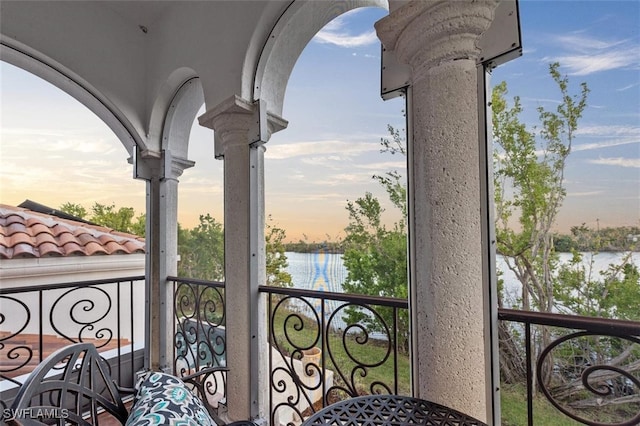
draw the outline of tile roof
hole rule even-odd
[[[145,249],[145,243],[144,238],[103,227],[61,218],[32,211],[27,209],[0,204],[0,259],[57,257],[144,253]]]

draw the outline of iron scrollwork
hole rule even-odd
[[[6,333],[0,336],[0,355],[2,360],[0,363],[0,378],[7,380],[19,385],[21,383],[6,374],[18,371],[30,363],[34,355],[33,349],[29,345],[22,343],[12,343],[12,340],[26,329],[31,320],[31,313],[28,306],[22,301],[12,297],[6,296],[0,296],[0,304],[5,312],[11,312],[11,318],[12,324],[6,324],[8,318],[4,312],[0,313],[0,326],[8,325],[12,329],[17,330]]]
[[[398,383],[397,365],[394,366],[393,384],[371,378],[370,373],[377,368],[388,368],[397,361],[396,341],[397,337],[396,322],[388,326],[380,310],[393,308],[368,303],[358,300],[350,300],[349,296],[326,298],[325,294],[317,292],[311,294],[287,295],[283,289],[278,295],[270,294],[270,338],[272,346],[271,363],[272,423],[280,422],[291,425],[333,402],[366,394],[394,393]],[[375,346],[376,351],[366,350]]]
[[[640,424],[640,346],[640,338],[582,331],[565,335],[554,341],[541,352],[537,362],[536,375],[540,389],[553,406],[572,419],[590,426],[631,426]],[[562,362],[569,359],[569,363]]]
[[[110,327],[104,326],[100,327],[100,323],[112,312],[113,301],[111,295],[103,289],[93,286],[86,287],[76,287],[65,292],[54,301],[49,313],[49,318],[52,328],[61,336],[73,343],[80,343],[90,339],[97,339],[100,343],[95,345],[98,349],[110,343],[115,333]],[[66,321],[71,319],[71,325]],[[92,336],[87,335],[93,332]]]
[[[226,349],[224,288],[182,280],[176,285],[174,294],[175,302],[175,316],[176,328],[174,342],[175,349],[174,370],[178,375],[183,376],[199,370],[203,367],[224,367],[226,363]]]

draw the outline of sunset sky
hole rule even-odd
[[[579,83],[585,81],[592,91],[565,171],[567,196],[555,228],[563,232],[573,225],[601,226],[640,225],[640,1],[606,1],[554,2],[521,0],[520,9],[524,56],[493,71],[492,82],[507,81],[511,95],[520,95],[525,112],[522,119],[532,127],[537,121],[536,107],[555,108],[560,98],[548,73],[549,62],[560,61],[562,73],[569,75],[573,93],[579,93]],[[287,129],[274,135],[268,143],[265,159],[267,211],[292,240],[306,237],[315,241],[342,237],[347,221],[346,203],[370,191],[384,199],[384,194],[370,176],[404,168],[404,158],[379,153],[379,139],[387,134],[387,124],[403,128],[403,100],[383,102],[379,96],[380,48],[372,24],[387,13],[380,9],[362,9],[337,18],[312,40],[296,65],[287,90],[283,115],[290,123]],[[145,182],[133,180],[126,150],[104,123],[78,102],[50,84],[6,63],[0,63],[0,204],[17,205],[27,198],[56,208],[68,200],[89,207],[95,202],[134,207],[139,214],[144,211]],[[185,227],[195,226],[199,214],[209,213],[222,222],[222,162],[213,159],[213,133],[194,124],[188,157],[197,163],[181,176],[179,189],[179,222]],[[398,217],[389,211],[389,221]]]

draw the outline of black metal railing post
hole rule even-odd
[[[52,351],[69,344],[83,342],[93,343],[102,354],[106,350],[114,350],[116,356],[105,358],[110,369],[118,369],[118,374],[113,374],[120,386],[131,387],[135,382],[134,373],[142,364],[142,359],[137,360],[135,352],[135,316],[144,314],[137,310],[133,302],[135,285],[144,286],[144,276],[129,277],[5,288],[0,288],[0,319],[4,332],[0,337],[0,380],[7,383],[2,393],[0,406],[6,407],[14,397],[22,383],[20,377],[30,373]],[[127,282],[130,288],[129,295],[130,303],[128,312],[123,309],[123,287]],[[125,360],[123,348],[125,344],[130,345],[130,365],[125,371],[123,367]],[[130,326],[130,330],[123,330],[127,320]]]
[[[534,386],[538,388],[546,399],[560,414],[580,423],[593,426],[630,426],[640,424],[640,322],[632,321],[505,309],[500,308],[498,314],[498,320],[524,327],[525,335],[524,343],[525,351],[528,426],[536,424],[534,416]],[[533,353],[532,326],[549,327],[552,339],[549,344]],[[575,398],[567,396],[567,386],[573,386]],[[604,350],[591,342],[609,342]],[[535,361],[536,365],[535,376],[532,368]],[[616,384],[620,385],[623,390],[616,390]],[[572,363],[565,367],[564,360]]]
[[[357,396],[362,393],[402,393],[399,360],[400,356],[399,315],[402,310],[408,310],[408,301],[400,299],[289,288],[260,286],[259,291],[265,294],[269,303],[268,312],[269,343],[274,346],[269,355],[271,422],[284,421],[282,416],[300,419],[337,400]],[[309,361],[303,354],[320,343],[321,354],[317,361]],[[392,372],[392,377],[385,381],[379,373],[383,370]],[[404,393],[411,394],[410,383],[404,383]],[[280,367],[276,367],[271,353],[278,357]],[[349,317],[360,318],[355,322],[349,322]],[[276,402],[276,395],[289,395],[279,398],[280,402]],[[363,353],[370,357],[365,360]],[[315,394],[320,389],[321,395]],[[406,376],[410,374],[407,367]]]

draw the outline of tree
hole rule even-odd
[[[603,318],[613,318],[629,320],[640,320],[640,309],[638,308],[640,299],[640,275],[638,269],[632,261],[632,252],[626,253],[620,264],[610,264],[606,270],[602,271],[599,278],[594,268],[594,257],[592,253],[586,254],[589,258],[587,262],[584,262],[584,254],[574,251],[570,262],[560,266],[558,273],[559,280],[563,285],[555,287],[556,306],[560,311],[575,314]]]
[[[145,225],[146,219],[144,214],[135,217],[135,210],[131,207],[124,207],[116,208],[115,204],[107,205],[95,202],[91,209],[91,214],[81,205],[69,202],[60,205],[60,210],[64,212],[89,221],[94,224],[102,226],[122,232],[128,233],[144,237],[145,235]]]
[[[61,211],[81,219],[85,219],[88,214],[87,210],[79,204],[68,202],[66,202],[59,207]]]
[[[505,262],[521,284],[521,309],[553,312],[554,306],[554,288],[562,285],[555,273],[559,259],[554,249],[552,227],[566,193],[564,186],[564,173],[567,158],[570,154],[575,132],[585,107],[589,90],[585,83],[581,84],[580,95],[569,95],[568,78],[560,75],[558,63],[552,63],[548,69],[559,90],[562,100],[554,112],[537,107],[541,127],[529,131],[519,117],[522,110],[519,97],[514,97],[514,105],[509,107],[505,98],[508,92],[505,81],[494,87],[492,94],[492,116],[494,151],[494,175],[497,251],[503,255]],[[503,376],[509,381],[519,381],[522,371],[509,371],[507,367],[521,364],[517,361],[509,358],[520,354],[506,325],[501,323],[499,331],[503,342],[501,349],[505,362],[501,363]],[[551,337],[549,329],[544,326],[534,351],[533,361],[545,346],[549,345]],[[498,305],[502,307],[502,295],[499,295]],[[519,226],[513,226],[516,219]]]
[[[266,226],[265,238],[266,248],[266,284],[270,286],[285,287],[291,287],[293,284],[291,275],[286,270],[288,263],[285,251],[284,239],[286,238],[286,234],[285,230],[272,223],[272,217],[269,216]]]
[[[402,214],[402,219],[392,225],[389,230],[382,222],[381,217],[383,210],[378,199],[368,192],[353,202],[348,200],[349,223],[345,231],[343,262],[348,272],[343,288],[347,292],[377,296],[395,297],[406,299],[408,295],[406,219],[407,215],[406,198],[406,188],[399,173],[392,171],[383,176],[373,176],[385,189],[392,203]],[[350,309],[345,321],[349,323],[366,323],[372,330],[381,331],[384,327],[372,317],[359,310]],[[397,130],[389,126],[391,140],[385,139],[381,141],[383,152],[404,154],[404,142]],[[408,352],[409,339],[408,316],[406,312],[401,312],[399,320],[399,346]],[[383,309],[380,313],[387,326],[393,324],[393,311]]]
[[[178,226],[178,252],[180,257],[180,261],[178,265],[178,272],[179,276],[183,277],[214,281],[224,280],[224,234],[222,225],[214,219],[209,213],[199,216],[199,224],[191,230]]]
[[[553,289],[557,281],[553,273],[558,264],[558,257],[554,250],[551,228],[566,194],[563,184],[566,160],[570,153],[575,132],[585,107],[589,90],[584,82],[580,95],[573,96],[568,93],[568,79],[560,75],[558,62],[549,66],[551,76],[559,88],[562,100],[555,112],[546,110],[542,107],[537,108],[542,128],[529,132],[519,118],[522,108],[518,97],[514,97],[514,105],[509,108],[505,99],[508,87],[504,81],[494,88],[492,95],[494,150],[494,175],[497,249],[504,257],[509,269],[513,271],[522,286],[522,309],[551,312],[554,306]],[[513,219],[518,219],[520,230],[514,230]]]

